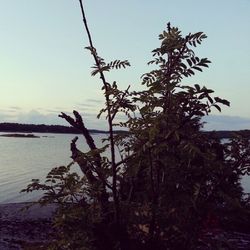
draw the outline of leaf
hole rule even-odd
[[[208,94],[214,93],[214,91],[210,89],[205,88],[204,92]],[[204,87],[203,86],[203,88],[204,88]]]
[[[189,69],[186,71],[190,74],[194,75],[194,72],[190,69]]]
[[[221,108],[216,104],[212,105],[219,111],[221,112]]]
[[[107,65],[105,66],[102,67],[102,69],[101,67],[99,71],[98,67],[93,67],[96,69],[91,72],[92,77],[93,76],[95,76],[95,75],[104,71],[109,71],[110,67]]]
[[[207,97],[211,104],[213,104],[214,101],[213,100],[208,94]]]
[[[186,60],[191,68],[192,65],[192,61],[189,59]]]
[[[98,114],[97,117],[99,120],[102,114],[103,113],[107,110],[105,109],[101,109]]]
[[[187,69],[187,67],[184,63],[180,63],[180,66],[185,69]]]
[[[223,104],[227,106],[230,106],[230,102],[225,99],[222,99],[218,97],[216,97],[214,98],[216,102]]]
[[[201,72],[202,72],[202,69],[196,66],[193,66],[192,69],[195,69]]]
[[[200,90],[200,85],[198,84],[196,84],[194,85],[197,91],[199,92]]]
[[[191,59],[193,63],[193,64],[197,64],[196,63],[195,57],[191,57]]]
[[[129,64],[128,60],[120,61],[122,60],[114,60],[116,61],[112,61],[106,65],[110,68],[108,69],[114,69],[127,68],[125,67],[130,66],[130,62]]]

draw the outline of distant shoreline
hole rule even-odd
[[[10,123],[0,123],[0,132],[15,133],[24,133],[28,134],[35,133],[47,133],[68,134],[79,134],[83,133],[81,131],[69,126],[57,125],[34,124],[30,124]],[[223,131],[203,131],[203,133],[208,134],[213,137],[219,139],[227,139],[231,138],[235,136],[235,133],[240,133],[243,137],[250,138],[250,130],[245,130],[235,131],[225,130]],[[90,129],[89,130],[91,134],[94,134],[100,133],[103,134],[108,134],[109,132],[104,130]],[[127,131],[123,130],[116,130],[113,132],[117,134],[124,133],[128,133]]]
[[[29,124],[11,123],[0,123],[0,132],[15,133],[50,133],[71,134],[79,134],[83,133],[81,131],[69,126],[57,125],[34,124]],[[93,129],[89,129],[90,133],[95,134],[93,133],[98,133],[107,134],[108,132],[109,131]],[[126,131],[118,130],[114,132],[117,133],[126,133]]]
[[[8,137],[23,138],[39,138],[41,137],[33,134],[24,134],[14,133],[12,134],[0,134],[0,137]]]

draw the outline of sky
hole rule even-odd
[[[124,1],[114,0],[84,0],[86,14],[95,45],[100,56],[108,62],[116,59],[129,60],[132,66],[125,70],[116,71],[107,75],[108,82],[116,81],[121,89],[126,89],[129,84],[132,90],[138,90],[142,89],[140,76],[150,70],[146,63],[152,59],[151,51],[160,45],[158,35],[165,29],[168,22],[180,29],[183,35],[193,32],[203,31],[209,37],[195,51],[199,57],[206,57],[213,62],[208,69],[182,82],[186,84],[199,84],[215,90],[215,95],[231,101],[231,108],[224,107],[221,113],[214,111],[206,120],[205,129],[211,130],[216,129],[250,129],[250,26],[250,0],[174,0],[128,0]],[[12,122],[46,124],[67,124],[57,115],[61,112],[69,113],[75,109],[82,113],[87,127],[101,129],[106,128],[105,121],[96,119],[96,115],[103,105],[104,99],[101,90],[101,83],[99,77],[92,77],[90,73],[93,60],[88,51],[83,48],[89,45],[83,26],[78,0],[0,0],[0,122]]]

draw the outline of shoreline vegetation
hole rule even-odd
[[[39,138],[38,137],[40,136],[36,136],[30,133],[49,133],[72,134],[81,134],[82,132],[73,127],[69,126],[59,125],[32,124],[10,123],[0,123],[0,132],[21,133],[23,134],[19,135],[21,134],[10,134],[0,135],[0,136],[11,137]],[[242,137],[246,138],[250,138],[250,130],[246,129],[244,130],[232,131],[228,130],[216,131],[203,131],[203,133],[208,134],[214,138],[221,139],[227,139],[232,138],[234,137],[236,133],[241,135]],[[108,134],[109,132],[104,130],[90,129],[89,131],[91,134],[98,133]],[[122,133],[128,133],[127,131],[123,130],[116,130],[113,132],[117,134]]]
[[[0,134],[0,137],[8,137],[23,138],[39,138],[41,137],[33,134],[19,134],[15,133],[13,134]]]

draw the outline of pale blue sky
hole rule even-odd
[[[222,114],[214,111],[213,115],[223,115],[217,119],[216,116],[210,117],[208,129],[235,129],[250,128],[250,26],[250,0],[177,0],[173,1],[163,0],[129,0],[125,1],[113,0],[84,0],[89,25],[95,42],[100,55],[108,61],[115,59],[128,59],[133,66],[127,70],[118,71],[107,76],[110,81],[116,80],[124,90],[131,83],[131,89],[140,89],[140,76],[149,70],[146,64],[151,58],[150,51],[159,45],[158,36],[169,21],[180,28],[184,35],[190,32],[204,31],[208,38],[197,51],[198,56],[208,57],[212,62],[209,69],[189,79],[185,83],[199,83],[215,90],[217,96],[230,100],[231,108],[224,108]],[[90,77],[90,68],[93,62],[91,57],[84,47],[88,45],[82,23],[78,0],[0,0],[0,84],[1,88],[0,97],[0,122],[47,123],[62,123],[57,114],[61,111],[68,112],[76,109],[83,112],[87,124],[94,128],[103,128],[103,121],[94,120],[97,112],[102,106],[103,97],[100,90],[101,84],[98,78]]]

